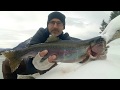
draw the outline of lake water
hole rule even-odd
[[[0,79],[3,79],[2,70],[2,61],[5,60],[4,56],[0,56]]]

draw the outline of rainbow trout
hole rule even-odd
[[[41,60],[43,61],[47,58],[48,58],[49,55],[56,55],[57,57],[56,63],[57,62],[72,63],[77,62],[81,62],[81,61],[89,59],[90,54],[91,55],[95,57],[96,56],[102,53],[105,49],[104,49],[106,45],[106,43],[104,39],[99,36],[97,37],[86,40],[79,40],[75,41],[71,40],[59,40],[59,38],[55,37],[48,38],[48,39],[45,43],[35,44],[20,50],[11,50],[4,52],[1,53],[4,55],[8,60],[9,58],[10,64],[10,65],[12,72],[16,70],[20,64],[20,62],[24,59],[28,58],[29,57],[35,57],[37,53],[46,49],[48,50],[48,54]],[[94,49],[93,47],[94,47],[95,47]],[[92,47],[93,49],[92,51]]]

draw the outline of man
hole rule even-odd
[[[13,72],[11,72],[11,69],[9,64],[9,60],[7,59],[4,61],[3,62],[2,66],[3,78],[6,79],[17,79],[17,74],[21,74],[25,75],[32,74],[39,72],[41,74],[42,74],[49,70],[58,64],[54,62],[53,62],[56,58],[56,56],[54,55],[47,57],[49,58],[44,61],[46,62],[40,63],[43,65],[37,65],[39,66],[34,65],[37,61],[41,59],[41,57],[43,57],[49,52],[46,50],[43,51],[38,53],[35,58],[31,57],[27,57],[29,58],[26,60],[22,60],[21,63],[17,69]],[[79,39],[71,37],[70,37],[68,33],[65,33],[64,35],[63,31],[65,28],[65,17],[66,19],[65,15],[59,12],[53,12],[48,15],[47,28],[43,29],[45,28],[40,28],[37,32],[32,38],[29,44],[30,45],[41,43],[44,43],[50,35],[53,35],[58,37],[62,40],[79,40]]]

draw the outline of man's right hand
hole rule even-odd
[[[51,63],[55,61],[56,57],[56,55],[53,55],[48,57],[48,61]],[[44,57],[48,52],[48,50],[44,50],[40,52],[39,51],[39,55],[42,57]]]
[[[55,62],[56,56],[54,55],[50,56],[45,60],[42,62],[40,62],[43,57],[48,53],[48,50],[42,50],[44,51],[40,52],[34,57],[32,62],[35,68],[39,70],[46,70],[52,67],[55,63],[54,60]]]

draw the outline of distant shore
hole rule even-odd
[[[0,55],[0,79],[3,79],[2,72],[2,63],[5,59],[6,58],[2,55]]]

